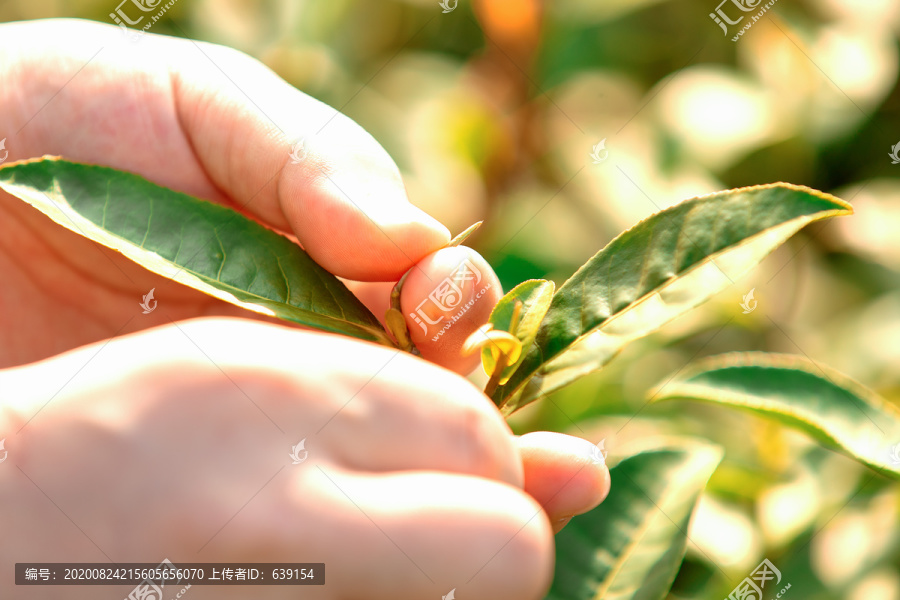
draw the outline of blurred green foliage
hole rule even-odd
[[[900,138],[900,88],[897,83],[900,4],[893,0],[782,0],[735,44],[709,17],[716,0],[556,0],[461,0],[455,11],[443,14],[436,0],[179,0],[151,32],[191,37],[232,46],[259,58],[296,87],[342,110],[365,126],[393,155],[403,171],[411,199],[457,232],[480,218],[487,223],[469,242],[491,261],[507,289],[526,278],[547,277],[560,282],[621,230],[681,199],[726,188],[782,180],[828,191],[854,204],[856,216],[809,227],[730,290],[656,334],[629,347],[606,369],[521,412],[512,422],[516,430],[553,429],[605,441],[614,462],[617,446],[634,439],[671,433],[709,438],[727,451],[702,500],[689,533],[688,555],[671,595],[673,599],[721,599],[766,556],[793,586],[787,597],[808,600],[900,600],[900,487],[780,426],[716,407],[682,404],[645,407],[647,390],[699,357],[731,350],[765,350],[801,354],[846,372],[896,404],[900,396],[900,169],[887,155]],[[116,0],[6,0],[0,7],[0,21],[65,16],[109,22]],[[753,287],[759,309],[744,315],[738,303]],[[593,146],[604,139],[610,157],[597,165],[589,156]]]

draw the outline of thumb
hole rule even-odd
[[[241,208],[273,227],[294,234],[313,259],[336,275],[360,281],[395,280],[426,255],[448,244],[449,230],[409,202],[397,167],[382,146],[358,124],[334,109],[298,91],[252,57],[226,47],[172,38],[155,38],[166,49],[180,122],[208,176]]]

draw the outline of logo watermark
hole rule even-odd
[[[290,154],[291,160],[291,164],[298,164],[304,160],[308,156],[308,151],[306,146],[305,139],[301,138],[295,142],[292,146]]]
[[[754,570],[751,574],[742,581],[729,595],[725,600],[763,600],[763,590],[768,582],[773,581],[774,586],[770,586],[770,590],[781,583],[782,578],[782,574],[768,559],[764,559]],[[779,599],[783,598],[786,592],[791,588],[791,584],[787,583],[778,593],[769,598]]]
[[[888,154],[892,160],[892,164],[900,164],[900,142],[892,147],[891,153]],[[2,142],[0,142],[0,149],[2,149]],[[0,162],[2,162],[3,158],[0,158]]]
[[[722,0],[716,8],[715,12],[709,14],[710,18],[721,27],[726,37],[729,35],[728,26],[738,25],[748,16],[751,20],[745,23],[743,27],[731,38],[734,43],[761,18],[778,0],[770,0],[765,4],[760,7],[763,0]],[[722,7],[730,3],[741,12],[731,14],[741,15],[732,20]],[[760,8],[755,15],[744,15],[740,13],[748,13],[757,9]]]
[[[605,438],[599,442],[595,445],[592,446],[590,457],[593,464],[605,464],[608,452],[605,448]]]
[[[755,288],[752,288],[748,293],[744,295],[742,301],[740,305],[743,310],[743,314],[748,314],[754,311],[757,306],[758,302],[754,298],[754,294]]]
[[[173,581],[178,573],[178,569],[170,560],[166,558],[151,572],[154,577],[145,579],[134,588],[124,600],[164,600],[164,593],[163,588],[168,584],[178,585],[180,581],[180,576],[177,581]],[[182,598],[191,585],[187,584],[181,590],[171,597],[176,600]],[[172,578],[167,576],[172,574]]]
[[[143,33],[147,32],[178,0],[170,0],[161,6],[162,0],[123,0],[109,15],[115,24],[119,25],[128,39],[132,41],[137,41]],[[129,4],[133,5],[137,9],[137,13],[131,9],[126,12],[122,7]],[[149,17],[148,21],[138,29],[132,29],[127,26],[138,26],[144,21],[145,16]],[[137,15],[137,19],[132,19],[128,13]],[[152,15],[145,15],[153,11],[158,11]]]
[[[428,334],[428,325],[438,325],[446,321],[441,328],[431,339],[436,341],[457,321],[492,287],[491,282],[482,288],[467,303],[462,304],[463,296],[462,283],[469,281],[474,281],[473,286],[479,284],[482,279],[482,274],[469,260],[465,260],[451,275],[442,280],[426,298],[420,302],[415,311],[408,314],[422,329],[424,333]],[[442,313],[434,319],[429,317],[428,303]],[[456,313],[448,317],[445,314],[458,309]],[[434,313],[433,308],[430,312]]]
[[[0,165],[8,158],[8,151],[5,147],[6,139],[8,138],[3,138],[0,142]]]
[[[442,13],[446,14],[447,13],[451,12],[457,8],[458,4],[458,0],[442,0],[438,3],[442,9]]]
[[[0,441],[0,464],[1,464],[6,461],[6,460],[8,456],[8,452],[5,448],[4,446],[5,442],[5,438],[1,440]]]
[[[155,288],[152,288],[149,293],[143,296],[143,300],[139,305],[144,309],[142,314],[149,314],[154,311],[158,304],[156,300],[154,300],[154,294]]]
[[[592,152],[589,154],[594,164],[600,164],[608,158],[609,152],[605,147],[606,137],[597,144],[592,147]]]
[[[890,447],[888,451],[888,457],[891,464],[895,466],[900,466],[900,441],[898,443]],[[0,441],[0,449],[2,449],[2,441]]]
[[[293,446],[290,454],[289,455],[292,460],[292,464],[295,465],[300,464],[306,461],[308,457],[308,452],[305,448],[306,437],[297,444]]]

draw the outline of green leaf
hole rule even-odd
[[[150,271],[252,311],[298,323],[367,340],[393,345],[378,321],[339,280],[313,261],[299,246],[287,238],[226,207],[158,186],[136,175],[101,166],[79,164],[51,157],[0,166],[0,188],[28,203],[60,225],[119,252]]]
[[[654,401],[678,399],[698,400],[743,409],[805,432],[829,447],[839,451],[888,476],[900,479],[900,411],[870,390],[833,369],[821,367],[807,359],[797,356],[753,352],[723,355],[700,361],[670,381],[653,397]]]
[[[727,191],[688,200],[656,214],[615,238],[576,272],[556,293],[536,338],[518,370],[492,396],[505,415],[607,364],[626,344],[648,334],[695,307],[734,282],[806,224],[825,218],[853,213],[850,205],[832,196],[800,186],[781,183]]]
[[[550,305],[555,287],[553,281],[541,280],[527,280],[511,290],[500,299],[490,314],[489,321],[495,330],[507,331],[513,334],[522,344],[523,348],[527,348],[533,343],[541,323]],[[482,362],[486,372],[492,373],[494,364],[493,357],[488,348],[483,348],[482,353]],[[510,331],[511,324],[516,302],[522,302],[516,331]],[[504,370],[504,379],[516,369],[521,362],[522,357]]]
[[[683,559],[686,547],[689,521],[698,499],[722,457],[719,447],[686,441],[675,445],[645,451],[626,458],[610,470],[611,484],[609,496],[594,510],[574,518],[556,537],[556,572],[547,600],[661,600],[666,597]]]

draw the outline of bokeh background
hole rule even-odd
[[[446,14],[435,0],[178,0],[151,32],[199,39],[232,46],[259,58],[296,87],[342,110],[369,130],[392,154],[402,169],[411,200],[458,232],[480,218],[486,225],[469,241],[494,265],[506,289],[527,278],[546,277],[560,282],[619,232],[656,211],[688,197],[737,186],[785,180],[827,191],[853,203],[857,215],[811,226],[716,299],[624,351],[608,368],[517,414],[513,428],[566,431],[605,443],[613,463],[617,448],[634,440],[671,434],[705,437],[726,447],[726,457],[701,502],[691,528],[688,555],[671,594],[671,599],[721,599],[766,556],[780,568],[796,600],[900,600],[900,486],[778,425],[716,407],[690,404],[645,406],[649,391],[694,359],[731,350],[765,350],[800,354],[844,372],[900,404],[900,168],[888,155],[900,139],[900,88],[898,82],[899,1],[891,0],[781,0],[735,43],[710,19],[716,0],[462,0]],[[67,16],[109,22],[117,0],[3,0],[0,21]],[[758,308],[744,315],[739,302],[753,288]],[[589,153],[602,140],[608,155],[596,164]]]

